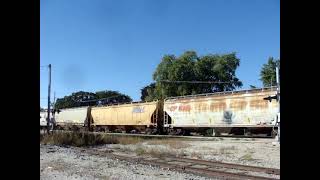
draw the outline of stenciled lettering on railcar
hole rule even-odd
[[[169,109],[171,111],[175,111],[177,108],[177,106],[170,106]]]
[[[182,112],[189,111],[191,110],[191,106],[189,105],[180,105],[179,107],[179,111],[184,111]]]
[[[135,113],[143,113],[144,111],[144,107],[133,107],[133,108],[132,112]]]

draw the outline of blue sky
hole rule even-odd
[[[280,0],[141,0],[40,0],[40,65],[52,64],[52,97],[54,90],[58,98],[80,90],[95,92],[101,90],[115,90],[129,95],[135,100],[140,100],[140,89],[152,82],[152,74],[163,55],[168,54],[180,55],[187,50],[195,50],[199,55],[236,52],[240,60],[240,66],[237,70],[237,75],[244,84],[243,88],[247,88],[251,85],[263,86],[258,77],[262,66],[270,56],[278,58],[280,54]],[[40,71],[40,99],[41,106],[46,106],[47,87],[48,81],[48,70],[43,67]]]

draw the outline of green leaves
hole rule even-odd
[[[256,89],[257,87],[253,85],[250,85],[250,89]]]
[[[155,99],[154,88],[155,90],[155,83],[151,83],[151,84],[141,89],[141,100],[144,101],[149,101]]]
[[[220,55],[213,55],[211,54],[199,57],[195,51],[187,51],[177,58],[173,55],[165,55],[153,74],[153,78],[156,82],[145,87],[141,90],[142,94],[141,100],[145,100],[162,99],[166,97],[173,96],[189,95],[191,94],[208,93],[217,92],[227,90],[233,90],[238,87],[242,87],[242,83],[235,75],[236,68],[240,65],[240,59],[237,58],[235,53]],[[219,83],[215,84],[209,83],[197,83],[176,82],[179,81],[205,81],[228,82],[226,83]]]
[[[96,105],[98,100],[100,100],[102,104],[108,104],[117,103],[130,102],[133,100],[128,96],[120,93],[116,91],[111,91],[107,90],[105,91],[101,91],[94,93],[81,91],[73,93],[70,95],[63,98],[58,98],[55,105],[55,109],[59,109],[77,107],[83,106]]]
[[[260,73],[260,79],[263,83],[264,87],[273,86],[277,85],[276,84],[276,66],[280,67],[280,59],[275,59],[272,57],[271,57],[267,60],[269,61],[265,64],[263,66]]]

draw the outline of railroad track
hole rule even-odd
[[[270,137],[258,136],[218,136],[213,137],[207,136],[194,136],[196,135],[191,136],[187,136],[169,135],[156,135],[138,134],[120,133],[115,133],[97,132],[86,132],[89,133],[100,134],[104,134],[116,136],[131,136],[135,137],[152,138],[180,138],[184,139],[201,140],[215,140],[218,138],[226,138],[230,139],[234,138],[243,139],[255,139],[253,138],[262,139],[274,139]],[[55,130],[52,132],[72,132],[74,131],[64,130]],[[39,133],[45,134],[45,132],[43,131]]]
[[[190,173],[211,178],[225,179],[232,180],[275,180],[280,179],[280,169],[267,168],[227,163],[212,161],[201,160],[197,159],[181,158],[169,156],[160,158],[156,157],[149,157],[133,156],[126,154],[115,154],[109,151],[104,151],[96,149],[82,148],[77,148],[82,152],[92,155],[102,156],[106,156],[115,159],[136,163],[147,165],[151,165],[167,169],[186,173]]]
[[[105,133],[111,135],[129,136],[134,136],[151,137],[160,137],[177,138],[182,138],[199,139],[210,139],[222,137],[229,138],[261,138],[272,139],[272,137],[264,136],[257,136],[259,135],[252,136],[234,135],[228,135],[210,136],[192,135],[191,136],[173,135],[156,135],[138,134],[120,133]]]

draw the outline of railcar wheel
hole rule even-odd
[[[252,136],[252,132],[248,129],[244,129],[244,135],[247,136]]]
[[[159,129],[154,128],[153,127],[152,132],[153,135],[160,134],[158,130]]]
[[[151,135],[152,133],[152,129],[150,128],[146,128],[146,131],[145,129],[146,134]]]
[[[190,131],[188,130],[183,130],[182,133],[183,136],[190,136]]]
[[[216,137],[221,135],[221,131],[217,130],[219,129],[213,128],[212,136]]]
[[[274,138],[278,135],[278,134],[277,130],[275,130],[273,129],[270,134],[271,137]]]
[[[168,135],[176,135],[177,133],[178,132],[174,129],[169,129],[168,131]]]
[[[206,130],[201,132],[201,135],[208,137],[215,136],[215,132],[214,129],[210,128],[212,129],[208,129]]]

